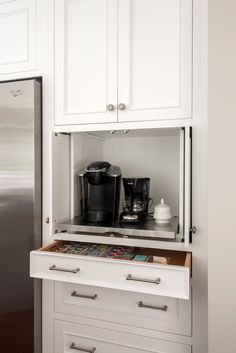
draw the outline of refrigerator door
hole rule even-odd
[[[40,310],[41,296],[40,283],[35,283],[29,276],[29,252],[41,245],[41,84],[35,80],[25,80],[5,83],[0,83],[0,276],[1,280],[0,303],[0,330],[1,334],[0,345],[0,352],[9,353],[17,352],[32,353],[40,352],[41,308]]]

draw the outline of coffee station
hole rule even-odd
[[[53,240],[48,242],[43,248],[31,252],[31,277],[45,279],[44,288],[45,294],[50,295],[45,304],[45,311],[50,306],[50,330],[55,329],[55,344],[66,349],[73,349],[72,342],[79,348],[82,341],[80,335],[86,337],[84,347],[100,347],[99,339],[105,338],[104,348],[112,340],[112,348],[117,352],[118,342],[115,336],[122,325],[122,340],[127,334],[127,345],[138,331],[143,332],[139,340],[135,339],[134,352],[138,352],[137,347],[142,347],[141,352],[148,352],[142,341],[142,335],[148,335],[148,341],[153,340],[152,348],[156,353],[155,346],[162,347],[164,352],[179,353],[191,353],[191,285],[192,267],[191,232],[191,128],[171,128],[119,130],[55,133],[51,134],[52,189],[51,194],[52,213],[49,218],[54,221],[49,223]],[[166,341],[161,337],[167,333],[171,336],[181,335],[180,343]],[[132,352],[126,344],[119,352]],[[53,341],[47,334],[47,346],[52,347]],[[94,331],[95,324],[101,332]]]
[[[88,231],[100,233],[106,233],[110,236],[117,237],[121,236],[132,237],[144,236],[154,239],[175,239],[178,232],[179,220],[177,216],[172,217],[170,206],[164,203],[162,198],[160,204],[154,206],[154,212],[149,211],[154,201],[149,195],[150,189],[150,178],[122,178],[121,169],[117,166],[111,166],[109,162],[99,162],[94,162],[87,167],[87,169],[79,174],[82,199],[81,200],[81,216],[78,216],[71,221],[63,223],[60,228],[62,232],[71,231]],[[124,201],[120,200],[120,195],[123,186]],[[99,169],[91,169],[91,165],[99,165]],[[119,213],[121,204],[122,213]],[[101,168],[101,165],[106,166]]]
[[[201,301],[205,269],[205,239],[203,234],[205,211],[205,176],[204,172],[205,140],[204,44],[202,40],[205,26],[202,18],[206,2],[178,1],[77,1],[57,0],[52,10],[55,35],[50,46],[53,52],[51,72],[55,73],[52,85],[50,76],[46,82],[45,97],[55,105],[46,117],[45,179],[44,192],[45,203],[43,219],[44,233],[43,248],[31,252],[31,277],[43,279],[43,338],[44,353],[67,353],[80,350],[102,353],[176,353],[205,352],[205,308]]]
[[[153,247],[155,243],[159,246],[176,249],[181,248],[181,242],[189,246],[191,238],[191,205],[191,142],[190,129],[171,129],[143,130],[132,130],[128,132],[118,131],[114,134],[109,131],[85,133],[77,133],[68,135],[58,134],[52,136],[54,156],[54,191],[52,197],[55,204],[54,211],[53,231],[57,240],[95,241],[100,243],[105,242],[112,244],[129,244],[133,241],[137,245],[142,245]],[[62,193],[56,192],[59,182],[63,187]]]

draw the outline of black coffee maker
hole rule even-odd
[[[150,199],[149,196],[150,178],[123,178],[123,183],[125,195],[125,198],[123,202],[123,211],[120,216],[120,223],[142,223],[146,218],[148,214],[149,202]]]
[[[79,173],[81,192],[81,208],[83,220],[87,222],[109,222],[118,218],[119,212],[120,189],[121,185],[121,169],[117,166],[113,166],[109,163],[105,161],[96,161],[88,165],[86,169]]]

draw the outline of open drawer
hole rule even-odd
[[[133,292],[146,293],[156,295],[172,297],[183,299],[189,299],[190,280],[191,268],[191,253],[183,251],[176,251],[156,249],[136,248],[121,247],[115,248],[108,245],[102,245],[56,241],[50,245],[35,251],[31,251],[31,258],[30,271],[31,277],[93,286],[123,290]]]

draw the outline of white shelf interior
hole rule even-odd
[[[70,135],[56,134],[53,138],[53,152],[52,156],[53,160],[53,218],[56,229],[58,223],[75,217],[81,214],[80,205],[80,189],[78,173],[93,161],[100,160],[108,161],[110,164],[119,165],[122,171],[122,177],[150,177],[150,197],[153,198],[153,204],[149,211],[152,212],[154,207],[163,197],[170,206],[173,216],[178,216],[180,220],[180,236],[183,235],[184,211],[184,135],[183,129],[175,128],[169,129],[158,129],[131,131],[76,133]],[[120,206],[124,198],[123,183],[121,189]]]

